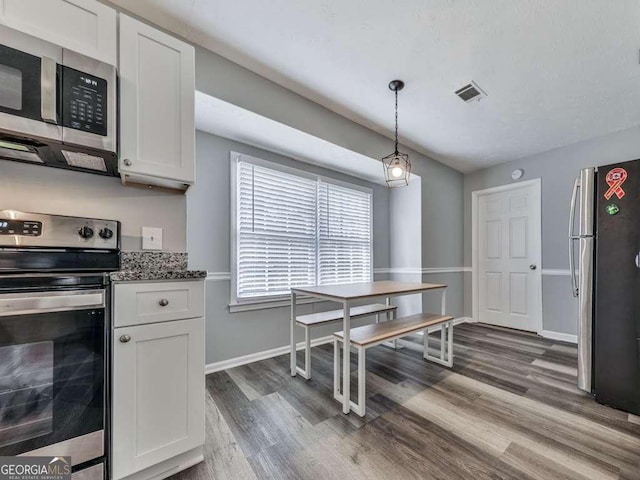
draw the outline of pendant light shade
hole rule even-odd
[[[400,80],[394,80],[389,83],[389,89],[395,93],[395,149],[393,153],[387,156],[382,159],[384,169],[385,179],[388,187],[399,187],[408,185],[411,169],[411,165],[408,154],[399,152],[398,149],[398,92],[404,88],[404,83]]]

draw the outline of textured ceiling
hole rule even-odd
[[[111,0],[118,5],[214,51],[357,122],[391,137],[393,125],[393,97],[386,84],[393,78],[402,78],[407,84],[400,96],[400,135],[403,143],[464,172],[526,156],[640,124],[640,0],[249,0],[222,1],[216,0]],[[452,93],[472,80],[489,94],[483,101],[466,104]]]

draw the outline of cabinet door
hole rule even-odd
[[[204,444],[205,404],[204,347],[204,319],[193,319],[114,329],[113,364],[113,433],[112,446],[113,450],[112,478],[116,480],[139,471]]]
[[[116,10],[93,0],[0,0],[0,23],[58,45],[113,65],[117,64],[116,23]]]
[[[181,41],[140,22],[120,14],[120,88],[121,142],[120,169],[126,181],[138,181],[140,176],[150,177],[149,183],[163,184],[163,179],[188,184],[193,184],[195,171],[194,153],[195,137],[194,110],[195,82],[195,55],[193,47]],[[158,181],[154,182],[152,177],[157,177]]]

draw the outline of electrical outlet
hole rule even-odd
[[[163,232],[162,228],[152,227],[142,227],[142,250],[162,250],[162,240]]]

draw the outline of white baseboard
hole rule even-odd
[[[205,374],[208,374],[267,359],[289,353],[290,349],[289,345],[276,348],[216,362],[205,365]],[[333,342],[333,335],[312,339],[311,346],[313,347]],[[470,317],[461,317],[454,320],[454,325],[463,323],[474,322]],[[299,342],[296,347],[297,351],[304,349],[304,342]],[[435,330],[439,330],[438,326]]]
[[[256,362],[289,353],[290,349],[289,345],[254,353],[217,362],[205,365],[205,374],[208,374],[227,369]],[[333,342],[333,335],[328,336],[322,337],[316,339],[312,339],[311,346],[313,347]],[[299,342],[296,347],[297,351],[304,349],[304,342]]]
[[[576,344],[578,343],[577,339],[577,335],[570,334],[554,331],[544,330],[540,332],[540,336],[547,338]]]

